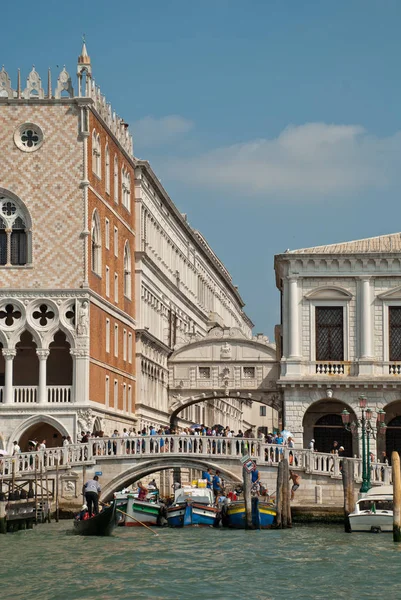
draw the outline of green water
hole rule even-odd
[[[393,544],[391,534],[345,534],[341,527],[296,526],[292,530],[253,532],[206,529],[158,529],[158,538],[142,528],[118,528],[111,538],[85,538],[69,534],[70,524],[65,521],[58,524],[40,525],[33,530],[0,536],[0,600],[76,600],[143,599],[284,600],[374,599],[401,600],[401,545]]]

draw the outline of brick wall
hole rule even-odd
[[[78,121],[75,104],[53,104],[41,104],[21,103],[14,105],[0,104],[0,187],[11,191],[21,199],[30,213],[32,221],[32,265],[27,267],[2,267],[0,273],[0,286],[17,289],[24,288],[78,288],[84,279],[83,266],[83,241],[81,234],[84,228],[84,216],[83,193],[79,186],[83,176],[82,165],[83,153],[82,142],[78,140]],[[37,124],[42,129],[45,141],[38,150],[29,153],[20,150],[14,143],[14,131],[26,122]]]

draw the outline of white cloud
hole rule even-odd
[[[168,115],[159,119],[149,116],[135,122],[131,128],[134,136],[134,142],[141,147],[156,147],[170,142],[179,136],[188,133],[194,126],[193,122],[178,115]]]
[[[401,132],[386,138],[380,138],[370,135],[359,125],[331,125],[323,123],[310,123],[300,126],[289,126],[275,139],[260,139],[215,149],[197,156],[184,159],[171,159],[167,164],[169,176],[194,185],[238,191],[242,194],[287,196],[296,199],[307,196],[311,197],[357,191],[369,188],[381,188],[391,186],[399,176],[401,149]]]

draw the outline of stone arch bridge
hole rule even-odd
[[[110,500],[115,492],[154,472],[179,467],[185,467],[200,470],[210,467],[214,470],[219,469],[228,484],[233,485],[242,481],[242,465],[240,459],[245,452],[256,462],[262,481],[272,494],[276,487],[277,467],[283,457],[288,458],[292,469],[299,471],[302,477],[302,483],[294,504],[333,506],[342,506],[343,500],[340,460],[338,456],[301,449],[290,449],[253,439],[191,436],[141,436],[129,438],[96,438],[85,444],[70,445],[62,448],[52,448],[42,452],[22,453],[12,457],[0,458],[0,484],[30,485],[36,477],[45,475],[50,482],[53,495],[58,477],[60,493],[60,506],[66,508],[77,508],[82,501],[82,484],[89,478],[100,472],[104,500]],[[391,468],[379,463],[372,465],[371,479],[374,485],[389,484],[391,479]],[[362,476],[361,459],[353,459],[355,491],[359,488]]]

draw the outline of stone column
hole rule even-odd
[[[73,358],[73,379],[72,402],[83,404],[87,403],[89,400],[89,351],[83,348],[74,348],[69,350]],[[111,393],[114,394],[114,386],[111,386]]]
[[[47,359],[49,355],[49,350],[45,349],[37,349],[36,353],[39,359],[39,381],[38,404],[47,404]]]
[[[12,349],[2,349],[2,353],[5,360],[5,382],[3,402],[5,404],[13,404],[13,361],[16,355],[16,350]]]
[[[371,311],[371,297],[370,278],[363,278],[361,281],[361,292],[360,296],[361,302],[361,333],[360,340],[361,344],[360,353],[360,358],[368,358],[372,357],[372,334]]]
[[[288,288],[289,298],[288,303],[289,309],[288,322],[289,320],[288,331],[289,338],[288,342],[289,358],[298,358],[300,355],[300,346],[299,323],[299,310],[298,287],[298,278],[294,277],[290,277],[288,281]]]

